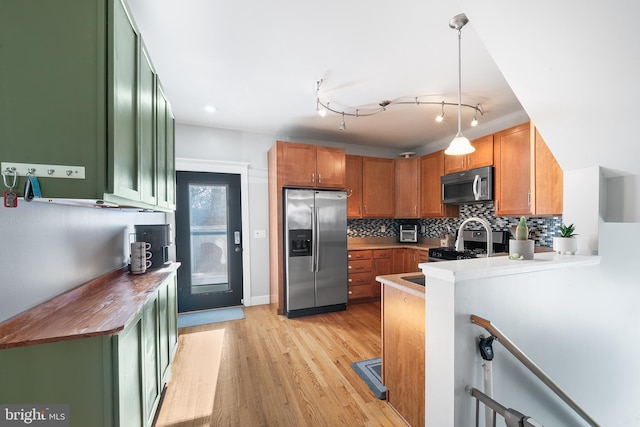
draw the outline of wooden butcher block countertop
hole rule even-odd
[[[173,263],[164,268],[150,271],[140,275],[132,275],[124,268],[99,277],[11,318],[0,324],[0,349],[55,342],[101,335],[111,335],[123,330],[135,317],[170,274],[177,270],[181,263]]]

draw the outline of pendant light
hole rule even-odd
[[[456,29],[458,32],[458,131],[455,137],[445,151],[445,155],[462,155],[469,154],[475,151],[475,149],[467,138],[463,136],[461,129],[461,108],[462,104],[461,99],[461,29],[468,23],[468,19],[464,13],[457,15],[450,20],[449,25],[452,29]]]

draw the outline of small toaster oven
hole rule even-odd
[[[400,226],[399,241],[402,243],[417,243],[418,237],[417,225],[408,225],[404,224]]]

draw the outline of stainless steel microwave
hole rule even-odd
[[[441,177],[442,195],[442,199],[445,204],[461,204],[485,202],[493,200],[493,166],[479,168],[445,175]]]

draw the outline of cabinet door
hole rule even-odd
[[[168,372],[168,368],[170,364],[171,351],[169,335],[169,303],[168,294],[170,285],[162,285],[158,291],[158,297],[159,339],[158,343],[159,351],[159,368],[161,381],[164,380]]]
[[[176,206],[176,180],[175,157],[175,121],[170,104],[167,101],[166,112],[166,172],[164,176],[166,180],[167,196],[167,207],[172,210],[175,210]]]
[[[316,182],[316,148],[312,145],[293,143],[283,143],[283,163],[282,168],[284,176],[284,185],[314,187]]]
[[[375,277],[385,275],[393,274],[393,258],[390,256],[391,252],[389,250],[388,254],[389,256],[384,257],[374,258],[374,265],[373,290],[373,297],[380,297],[381,293],[381,284],[375,280]]]
[[[131,200],[141,200],[140,187],[140,175],[139,171],[141,154],[138,136],[137,112],[138,94],[138,78],[139,36],[122,5],[120,1],[113,1],[113,47],[110,53],[112,58],[113,76],[113,115],[111,121],[112,133],[111,144],[113,163],[113,194]]]
[[[118,422],[117,425],[137,427],[145,425],[144,421],[143,386],[143,369],[141,364],[142,342],[143,333],[142,326],[142,320],[138,319],[130,324],[126,329],[115,337],[116,342],[117,362],[117,385],[118,395],[117,404],[118,406],[116,418]]]
[[[146,50],[142,45],[140,59],[139,98],[138,104],[139,106],[139,114],[138,119],[140,146],[140,181],[141,197],[142,201],[151,205],[157,205],[157,193],[156,146],[155,111],[156,77]]]
[[[404,272],[405,265],[404,260],[406,249],[404,248],[397,248],[393,250],[393,274],[399,274]]]
[[[345,178],[345,153],[343,149],[329,147],[317,146],[316,149],[316,186],[319,188],[329,188],[344,189],[346,181]]]
[[[145,425],[151,425],[159,400],[161,388],[160,383],[159,348],[158,338],[159,324],[159,313],[158,298],[156,297],[145,306],[142,317],[142,336],[143,350],[142,354],[143,372],[143,396],[145,419]]]
[[[395,218],[417,218],[419,215],[418,211],[419,197],[419,158],[415,157],[411,158],[403,158],[395,160]]]
[[[405,249],[404,260],[404,269],[403,273],[409,273],[416,272],[420,271],[418,267],[419,259],[419,249]]]
[[[362,218],[362,156],[346,155],[346,179],[347,203],[347,218]]]
[[[372,157],[363,157],[362,161],[363,173],[363,217],[370,218],[393,218],[395,209],[394,196],[395,167],[393,159],[378,158]]]
[[[156,153],[157,175],[157,204],[161,207],[169,207],[169,197],[167,181],[168,173],[167,166],[168,160],[167,121],[167,100],[158,81],[156,88]]]
[[[473,169],[486,166],[492,166],[494,163],[493,134],[491,134],[471,141],[472,145],[477,149],[467,157],[467,169]]]
[[[442,201],[442,195],[440,179],[444,172],[445,157],[453,157],[444,155],[444,151],[440,151],[420,157],[420,217],[457,217],[459,214],[459,207],[454,205],[445,205]]]
[[[539,133],[535,128],[535,211],[536,215],[561,215],[563,210],[563,172],[558,163]]]
[[[174,272],[168,282],[167,301],[168,331],[170,364],[173,360],[173,358],[177,349],[178,339],[177,317],[178,313],[177,308],[177,276]]]
[[[529,215],[533,213],[533,209],[531,205],[531,170],[532,148],[529,122],[494,134],[495,186],[494,204],[496,216]]]

